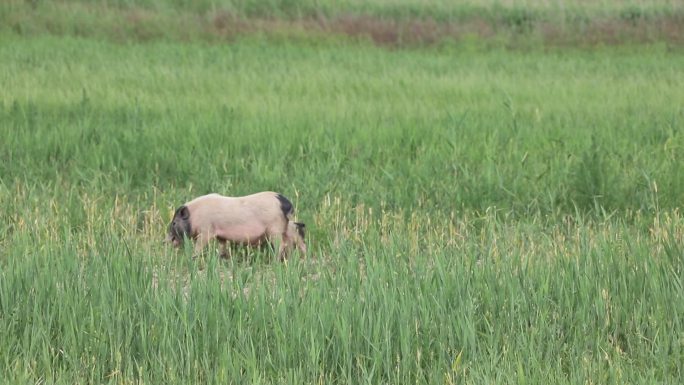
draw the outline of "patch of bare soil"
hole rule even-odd
[[[676,45],[684,45],[684,16],[664,16],[638,20],[615,18],[596,19],[569,23],[558,23],[546,21],[529,21],[523,29],[516,23],[497,22],[481,18],[476,18],[463,21],[444,22],[427,19],[403,20],[385,19],[367,15],[347,15],[331,18],[306,18],[293,20],[273,19],[242,19],[225,13],[217,12],[209,17],[210,26],[204,30],[213,37],[230,39],[239,36],[257,33],[269,35],[301,37],[306,35],[319,36],[332,35],[370,41],[377,45],[394,47],[411,46],[428,46],[447,41],[457,42],[473,38],[486,42],[493,39],[504,40],[509,45],[514,46],[525,41],[533,41],[552,46],[585,46],[664,42]]]
[[[609,16],[564,19],[558,14],[555,21],[530,12],[503,12],[499,15],[476,15],[456,20],[438,20],[427,18],[396,18],[359,14],[342,14],[334,16],[307,16],[295,18],[258,16],[254,17],[240,16],[224,10],[217,10],[202,14],[185,11],[166,12],[136,7],[105,7],[91,3],[51,3],[53,8],[35,10],[26,6],[5,8],[0,14],[0,25],[21,35],[43,34],[83,36],[123,41],[178,40],[182,41],[199,40],[214,42],[230,41],[243,36],[255,35],[283,39],[310,39],[346,37],[355,40],[369,41],[379,46],[390,47],[416,47],[471,40],[514,48],[518,46],[587,46],[661,42],[676,46],[684,46],[684,11],[659,14],[644,14],[637,12],[624,12]]]

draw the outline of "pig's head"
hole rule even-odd
[[[174,247],[178,247],[182,244],[185,237],[190,238],[191,236],[191,232],[190,213],[188,207],[184,205],[178,208],[175,212],[172,221],[169,225],[167,234],[166,241],[172,243]]]

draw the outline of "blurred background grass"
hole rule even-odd
[[[684,179],[682,173],[683,61],[679,2],[305,2],[7,2],[0,4],[0,337],[0,377],[9,382],[90,383],[545,383],[676,383],[683,374],[682,266]],[[310,256],[276,264],[268,252],[246,251],[230,261],[220,261],[211,247],[206,257],[191,260],[187,251],[171,251],[160,243],[175,206],[207,191],[238,195],[269,189],[283,192],[295,202],[298,219],[308,223]]]

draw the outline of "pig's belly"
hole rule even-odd
[[[243,225],[217,228],[216,231],[216,237],[220,239],[238,243],[249,244],[257,244],[264,240],[266,231],[266,227],[258,223],[252,223]]]

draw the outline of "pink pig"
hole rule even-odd
[[[226,243],[230,242],[252,246],[281,239],[278,257],[283,261],[295,246],[304,254],[307,250],[304,240],[304,223],[290,221],[293,210],[292,203],[283,195],[273,192],[261,192],[241,197],[229,197],[216,194],[211,194],[198,197],[184,204],[176,210],[172,221],[169,225],[166,240],[176,247],[181,245],[185,237],[195,239],[195,253],[200,253],[211,239],[217,239],[221,244],[222,254],[226,256]]]

